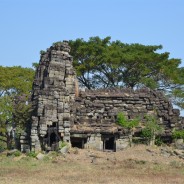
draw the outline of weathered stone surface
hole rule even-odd
[[[12,149],[14,150],[11,150],[7,152],[7,156],[11,156],[15,154],[15,153],[19,151],[16,149]]]
[[[116,123],[117,114],[122,111],[128,118],[133,119],[137,117],[143,118],[143,122],[145,114],[153,115],[157,115],[159,119],[158,124],[164,128],[167,135],[171,135],[172,128],[181,126],[183,120],[179,116],[178,110],[173,109],[170,101],[166,99],[164,95],[160,92],[155,91],[147,89],[143,89],[135,91],[130,89],[128,94],[126,91],[128,89],[117,90],[119,89],[111,89],[113,90],[107,89],[109,90],[93,90],[95,91],[86,90],[85,92],[81,92],[75,102],[77,104],[72,107],[73,112],[76,112],[76,115],[74,115],[74,122],[77,122],[81,126],[78,130],[83,127],[84,129],[84,123],[86,123],[86,130],[89,126],[93,128],[95,133],[96,127],[99,123],[101,127],[106,127],[107,134],[111,132],[111,126],[117,127]],[[92,120],[96,122],[96,124],[91,124]],[[115,130],[118,132],[118,129]],[[177,123],[180,122],[180,124]]]
[[[68,153],[69,149],[69,147],[67,146],[62,147],[59,151],[59,152],[63,154],[64,154]]]
[[[129,138],[128,137],[124,137],[122,138],[117,140],[116,143],[116,151],[122,150],[128,147],[129,145]]]
[[[45,155],[41,153],[37,153],[39,154],[36,156],[36,159],[40,160],[44,160],[42,159],[46,156]]]
[[[68,135],[70,128],[70,110],[72,106],[74,93],[76,76],[72,64],[72,58],[69,54],[70,48],[68,42],[64,41],[56,44],[50,47],[46,52],[42,54],[40,60],[33,85],[33,92],[32,97],[33,105],[32,124],[32,128],[30,132],[31,143],[30,144],[33,150],[41,148],[41,145],[45,145],[44,140],[39,138],[47,136],[49,127],[55,127],[58,134],[63,136],[68,141]],[[67,129],[64,131],[63,125]],[[50,138],[47,137],[49,141]],[[62,139],[62,137],[59,138]]]

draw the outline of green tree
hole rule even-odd
[[[71,54],[74,59],[74,66],[77,72],[78,79],[81,85],[89,89],[98,88],[123,87],[135,88],[146,87],[153,89],[163,90],[167,95],[170,95],[175,103],[181,107],[183,107],[183,90],[182,86],[184,86],[184,68],[180,67],[181,61],[180,59],[170,58],[170,52],[159,53],[163,46],[159,45],[126,44],[119,41],[111,41],[111,38],[109,37],[102,39],[98,37],[92,37],[87,41],[82,39],[70,40]]]
[[[71,54],[74,58],[74,62],[73,63],[77,73],[79,82],[81,84],[89,89],[95,88],[99,86],[98,82],[98,78],[97,71],[98,66],[97,65],[101,63],[105,56],[103,55],[108,52],[106,52],[106,48],[108,45],[110,38],[108,37],[104,39],[100,39],[99,37],[91,37],[88,42],[87,42],[82,39],[78,39],[74,41],[70,40],[69,43],[71,47]]]
[[[22,68],[21,66],[7,67],[0,66],[0,96],[4,95],[19,94],[29,94],[31,90],[32,86],[33,79],[34,75],[34,70],[30,68]]]
[[[181,63],[181,59],[169,59],[169,52],[160,53],[156,52],[163,48],[161,45],[157,45],[153,46],[149,45],[133,44],[126,44],[119,41],[111,41],[109,36],[101,40],[99,37],[91,37],[87,42],[82,39],[77,39],[74,41],[70,41],[69,43],[71,47],[71,54],[74,58],[74,65],[77,71],[78,76],[81,83],[88,88],[108,87],[117,86],[124,86],[134,88],[134,87],[145,86],[152,88],[162,89],[178,83],[179,77],[181,77],[181,74],[179,66]]]
[[[20,131],[24,129],[26,122],[29,117],[30,111],[29,113],[30,107],[29,103],[28,103],[32,86],[34,74],[34,70],[30,68],[23,68],[19,66],[10,67],[6,67],[0,66],[0,139],[5,142],[6,142],[7,146],[7,148],[11,148],[13,137],[12,132],[12,128],[14,128],[17,135],[19,135]]]

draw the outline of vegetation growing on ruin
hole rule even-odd
[[[162,127],[158,125],[158,121],[156,117],[152,115],[146,115],[145,117],[146,123],[145,121],[145,126],[142,130],[142,136],[147,139],[148,144],[153,145],[154,145],[156,140],[156,136],[158,136],[163,132],[163,128]]]
[[[130,132],[129,136],[130,146],[132,145],[132,137],[134,134],[134,128],[139,125],[140,122],[139,118],[132,119],[128,119],[124,114],[125,113],[120,112],[119,114],[118,112],[117,119],[117,123],[124,128],[128,129]]]
[[[130,130],[139,125],[140,120],[138,119],[140,118],[131,119],[131,120],[127,118],[124,114],[125,113],[120,112],[119,114],[118,112],[117,119],[117,123],[121,126],[125,128],[130,129]]]
[[[42,50],[40,51],[40,55],[42,55],[46,53],[46,51]]]
[[[159,135],[163,132],[163,128],[162,127],[158,125],[158,121],[156,117],[152,115],[147,115],[144,117],[145,121],[145,122],[140,124],[143,126],[141,133],[141,136],[146,140],[149,145],[154,145],[156,141],[157,141],[159,145],[161,142],[159,138]],[[138,126],[140,123],[140,119],[138,118],[133,119],[129,120],[124,114],[125,113],[120,112],[117,116],[117,123],[121,126],[130,130],[130,135],[133,136],[134,132],[134,128]],[[181,135],[184,139],[184,131],[176,131],[174,135],[177,137],[177,135]],[[132,142],[132,138],[130,141]],[[157,139],[156,138],[157,136]]]
[[[172,136],[173,138],[174,139],[184,139],[184,130],[176,130],[174,131],[173,132]]]
[[[68,143],[63,141],[59,141],[59,149],[60,149],[68,145]]]

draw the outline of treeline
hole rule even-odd
[[[184,67],[180,67],[181,59],[171,58],[169,57],[170,53],[166,52],[161,53],[162,45],[152,45],[130,44],[123,43],[118,40],[112,42],[110,36],[103,39],[96,37],[92,37],[87,41],[82,39],[70,40],[69,43],[71,47],[71,54],[74,59],[73,64],[76,70],[78,79],[81,86],[89,89],[108,88],[116,87],[121,88],[123,87],[134,88],[148,87],[152,89],[162,90],[172,99],[174,103],[184,109]],[[24,68],[19,66],[7,67],[0,66],[0,148],[3,147],[11,148],[15,142],[14,139],[18,139],[22,131],[24,131],[26,124],[30,122],[31,107],[30,98],[35,70],[31,68]],[[39,64],[33,63],[34,68]]]

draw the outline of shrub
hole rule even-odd
[[[41,56],[42,55],[46,53],[46,51],[42,50],[40,52]]]
[[[0,152],[5,151],[3,150],[7,149],[7,146],[5,138],[6,137],[0,136]],[[0,128],[0,133],[2,131]]]
[[[128,129],[130,132],[129,139],[130,147],[132,144],[132,139],[134,132],[134,127],[135,127],[139,124],[139,120],[138,118],[130,120],[126,118],[124,114],[121,112],[122,113],[118,113],[117,118],[117,124],[118,124],[123,127]]]
[[[0,144],[0,152],[2,152],[6,149],[3,147],[4,146]]]
[[[60,149],[68,145],[66,142],[60,141],[59,144],[59,149]]]
[[[124,127],[126,125],[127,121],[127,120],[124,114],[122,113],[118,113],[117,118],[117,122],[120,126]]]
[[[57,46],[63,43],[62,41],[57,41],[59,42],[55,42],[51,45],[53,46]]]
[[[154,116],[149,115],[145,116],[146,121],[145,126],[146,127],[142,129],[142,137],[146,139],[147,139],[147,140],[151,146],[152,143],[153,144],[155,144],[156,139],[156,135],[158,138],[158,135],[164,130],[157,124],[157,120],[155,116]]]
[[[160,137],[156,137],[155,141],[155,145],[160,146],[164,144],[161,138]]]
[[[150,140],[152,136],[152,134],[151,129],[150,129],[146,127],[147,128],[143,128],[142,131],[141,137],[145,138]]]
[[[177,139],[184,139],[184,130],[175,130],[172,134],[172,138]]]
[[[139,119],[138,118],[130,120],[126,118],[124,114],[121,112],[122,113],[118,113],[117,118],[117,123],[121,126],[125,128],[131,129],[137,126],[138,126],[139,122]]]
[[[31,151],[32,152],[27,153],[27,156],[35,158],[37,155],[35,152]]]
[[[18,151],[13,152],[12,156],[13,154],[16,158],[17,157],[21,155],[21,152],[17,150]]]

